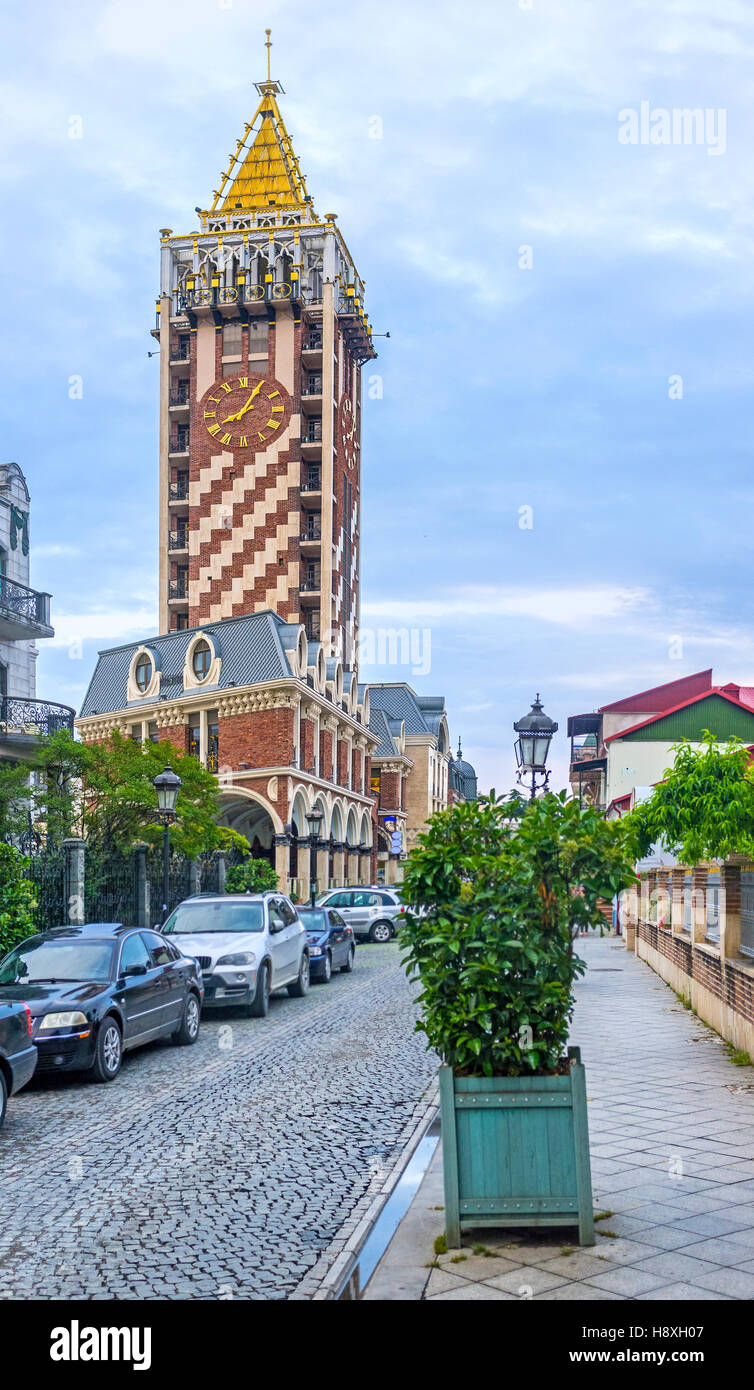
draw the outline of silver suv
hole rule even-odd
[[[309,988],[309,951],[306,930],[290,899],[277,892],[238,895],[199,895],[184,900],[171,914],[162,928],[162,933],[174,939],[182,954],[196,959],[201,969],[204,985],[204,1004],[221,1006],[244,1005],[248,1016],[263,1017],[268,1013],[270,992],[286,986],[291,997],[303,997]]]
[[[398,919],[403,910],[398,890],[382,887],[353,887],[331,890],[318,899],[317,906],[336,908],[353,931],[355,937],[381,943],[388,942],[395,934]]]

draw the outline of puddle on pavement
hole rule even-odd
[[[360,1291],[364,1290],[408,1209],[425,1174],[439,1141],[439,1120],[436,1120],[419,1143],[407,1166],[384,1206],[360,1253],[358,1263]]]

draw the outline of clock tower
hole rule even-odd
[[[161,280],[155,333],[160,345],[160,628],[164,632],[271,608],[289,623],[303,622],[310,640],[323,642],[326,656],[340,654],[346,669],[355,669],[359,614],[361,365],[376,355],[364,306],[364,288],[333,215],[317,216],[277,102],[283,87],[271,78],[267,30],[268,78],[256,85],[260,100],[252,120],[246,125],[207,210],[198,210],[199,228],[182,236],[164,228],[161,234]]]

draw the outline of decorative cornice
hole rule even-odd
[[[252,713],[281,708],[295,708],[297,702],[296,693],[266,688],[259,688],[243,691],[235,691],[231,694],[217,694],[216,705],[219,717],[231,717],[239,714]]]

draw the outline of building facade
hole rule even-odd
[[[364,305],[364,288],[333,214],[317,217],[277,102],[281,84],[269,78],[257,85],[260,103],[243,133],[197,230],[179,235],[165,228],[161,235],[161,278],[156,335],[160,345],[160,630],[189,628],[269,606],[288,622],[304,624],[308,639],[324,641],[328,655],[340,655],[346,669],[354,669],[359,619],[361,365],[375,355]]]
[[[277,102],[281,87],[268,74],[258,86],[260,101],[196,230],[181,236],[163,229],[156,336],[160,345],[160,635],[101,652],[77,725],[84,740],[102,740],[115,730],[136,740],[165,741],[198,758],[219,775],[223,822],[249,838],[253,851],[274,863],[282,885],[306,898],[313,875],[319,888],[397,879],[401,862],[430,814],[447,806],[454,776],[444,699],[417,695],[407,685],[358,685],[361,505],[361,366],[374,356],[362,284],[333,214],[316,215]],[[311,845],[309,815],[321,812],[321,844]]]
[[[447,809],[455,801],[477,797],[476,775],[472,766],[460,758],[454,759],[451,751],[447,714],[444,697],[418,695],[407,683],[370,685],[370,729],[380,739],[372,757],[372,787],[377,803],[377,859],[380,878],[389,884],[402,879],[402,863],[433,813]]]
[[[50,620],[50,594],[30,588],[30,495],[24,474],[16,463],[0,464],[0,760],[24,760],[33,750],[37,735],[50,733],[62,728],[72,731],[75,711],[65,705],[36,700],[37,641],[55,636]]]
[[[255,856],[269,859],[276,869],[282,886],[306,899],[314,866],[318,888],[367,882],[374,877],[373,799],[370,791],[371,755],[377,741],[368,726],[368,693],[359,694],[355,680],[344,686],[341,662],[326,663],[321,644],[308,641],[302,624],[289,624],[269,609],[185,631],[177,631],[101,652],[77,723],[83,742],[103,741],[114,731],[138,741],[168,742],[182,755],[192,754],[219,777],[223,823],[248,838]],[[323,816],[314,847],[308,817],[313,811]]]
[[[706,729],[721,743],[734,735],[748,744],[754,743],[754,689],[733,683],[715,687],[711,668],[609,703],[593,713],[571,716],[567,724],[571,742],[570,783],[574,794],[611,815],[629,810],[662,776],[673,760],[673,746],[684,737],[697,746],[703,743]]]

